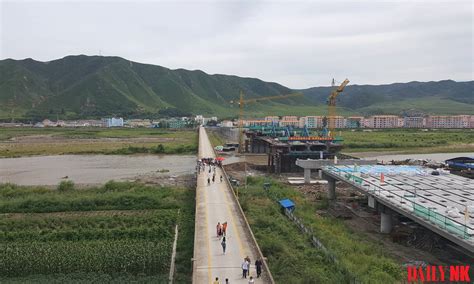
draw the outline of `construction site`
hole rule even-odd
[[[344,148],[344,138],[336,135],[335,122],[337,96],[341,94],[349,82],[347,78],[340,86],[335,86],[328,99],[328,116],[324,118],[323,126],[316,131],[311,131],[305,126],[301,128],[277,125],[271,121],[264,125],[244,127],[242,121],[246,104],[258,101],[258,99],[246,100],[240,97],[240,123],[238,129],[228,130],[213,130],[229,143],[239,144],[235,152],[217,151],[228,160],[224,162],[224,168],[235,186],[241,187],[246,184],[249,176],[272,178],[290,186],[316,204],[327,204],[325,208],[315,211],[316,215],[340,219],[351,229],[366,236],[371,241],[383,244],[388,253],[403,265],[426,266],[432,264],[452,265],[457,264],[472,264],[474,259],[474,183],[464,174],[460,176],[430,165],[420,166],[407,165],[402,162],[393,161],[391,165],[383,164],[378,160],[362,159],[342,153]],[[277,99],[282,97],[264,99]]]

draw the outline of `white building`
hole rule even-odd
[[[307,128],[312,129],[318,128],[322,128],[322,117],[320,116],[303,116],[305,117],[300,117],[299,122],[299,127],[302,128],[306,125]]]
[[[106,122],[106,127],[122,127],[124,126],[124,122],[123,118],[117,118],[113,117],[111,118],[107,118],[105,122]]]

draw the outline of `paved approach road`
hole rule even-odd
[[[198,178],[196,192],[196,218],[194,247],[193,280],[194,284],[211,283],[218,276],[220,283],[225,283],[225,279],[228,278],[230,283],[248,283],[248,279],[242,279],[242,271],[241,267],[244,257],[249,256],[253,264],[258,254],[254,243],[245,228],[246,224],[240,214],[238,206],[230,189],[225,181],[221,182],[218,180],[222,172],[218,167],[216,171],[216,181],[208,186],[207,181],[208,176],[212,177],[212,170],[209,175],[209,167],[206,167],[206,171],[199,173]],[[199,141],[199,158],[214,157],[214,153],[206,132],[204,128],[200,126]],[[216,237],[216,226],[218,222],[228,222],[227,235],[227,246],[225,256],[223,253],[220,240]],[[256,271],[254,265],[250,269],[250,274],[256,278]],[[254,283],[264,283],[263,279],[257,279]]]

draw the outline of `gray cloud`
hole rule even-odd
[[[347,76],[353,84],[374,84],[418,80],[422,81],[448,79],[473,80],[473,5],[471,1],[434,2],[430,1],[300,1],[130,1],[126,2],[106,1],[94,2],[53,1],[49,2],[6,1],[0,0],[1,29],[0,58],[31,58],[46,61],[72,54],[98,54],[120,56],[131,60],[174,68],[201,69],[208,73],[232,74],[278,82],[290,87],[299,88],[328,84],[333,76],[341,81]]]

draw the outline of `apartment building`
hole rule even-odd
[[[366,127],[371,128],[397,128],[399,124],[398,122],[399,118],[398,116],[392,115],[378,115],[376,116],[372,116],[368,118],[366,122],[367,122]]]
[[[472,116],[468,115],[457,115],[453,116],[428,116],[426,120],[426,126],[429,128],[467,128],[471,127],[471,124]]]
[[[348,128],[362,128],[364,125],[364,117],[360,116],[353,116],[351,117],[347,117],[345,123],[345,127]]]
[[[266,126],[271,125],[271,122],[261,119],[256,119],[254,120],[243,120],[243,125],[244,127],[261,126]]]
[[[300,117],[299,120],[299,127],[302,128],[306,125],[306,127],[310,129],[321,128],[322,126],[322,117],[320,116],[307,116],[303,117]]]
[[[334,128],[345,128],[345,118],[342,116],[335,116],[333,117],[334,121]],[[329,119],[330,119],[328,116],[328,128],[329,126]]]
[[[263,119],[265,120],[273,123],[274,124],[278,124],[279,120],[279,116],[267,116]]]
[[[406,128],[423,128],[425,125],[425,118],[423,117],[404,117],[403,120],[404,120],[403,127]]]
[[[299,127],[299,120],[297,116],[283,116],[281,120],[279,122],[279,126],[282,127],[290,126],[293,127]]]

